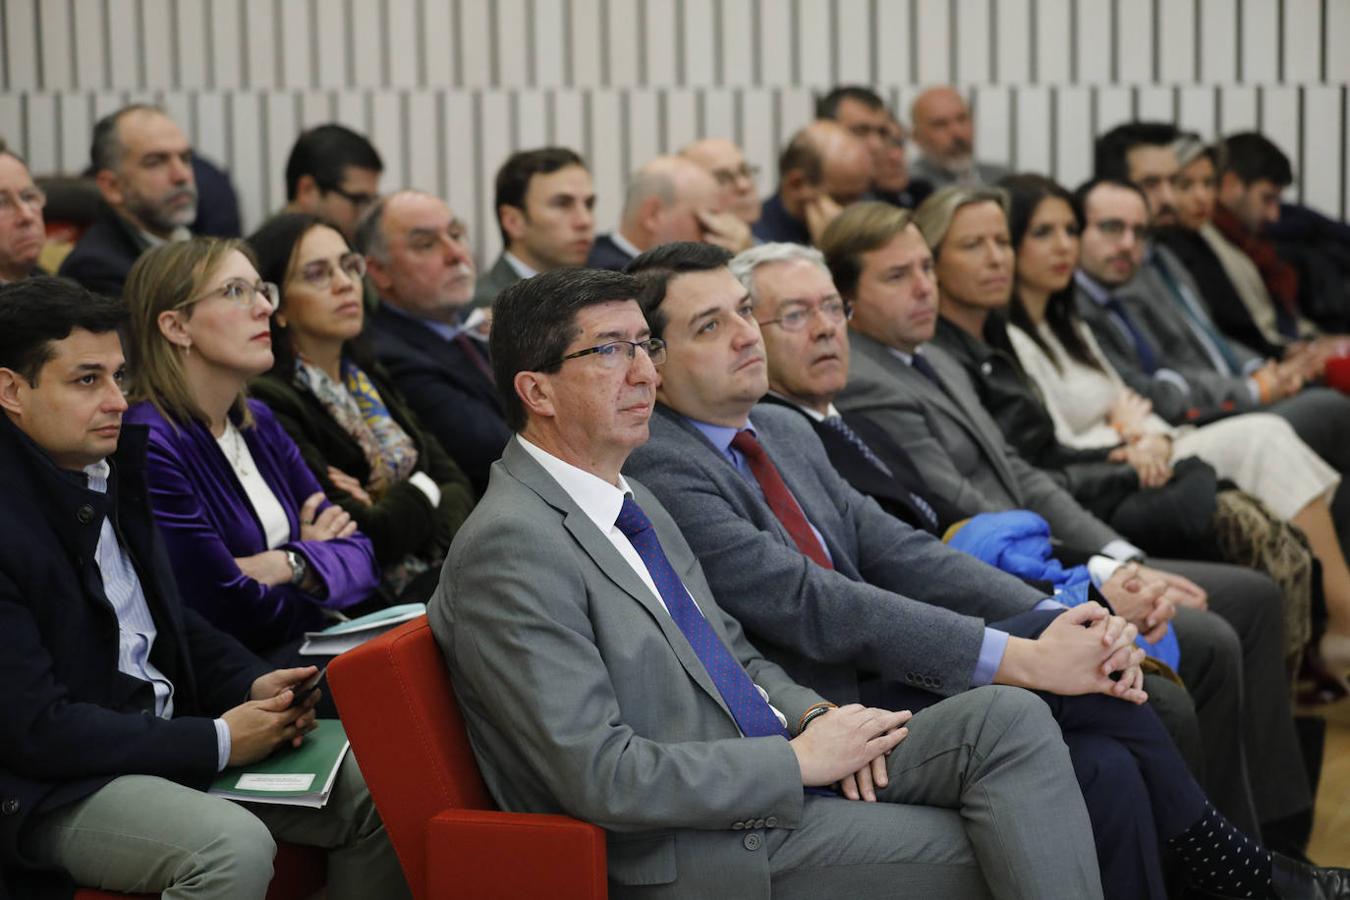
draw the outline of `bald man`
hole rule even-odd
[[[755,237],[764,242],[787,242],[812,245],[843,208],[867,196],[873,177],[873,160],[866,144],[837,121],[815,120],[797,132],[779,157],[779,190],[764,203],[762,216],[753,229]]]
[[[931,87],[919,94],[911,108],[912,136],[922,154],[911,167],[912,176],[929,182],[937,189],[953,184],[994,184],[1011,172],[1001,165],[976,161],[973,154],[973,124],[968,106],[962,95],[951,86]]]
[[[637,255],[656,246],[676,241],[712,242],[736,253],[752,244],[749,228],[735,216],[725,212],[722,193],[717,181],[704,167],[682,156],[661,156],[650,161],[633,175],[628,184],[620,226],[616,231],[598,236],[587,260],[588,267],[620,271]]]
[[[718,182],[724,210],[736,216],[747,226],[752,226],[761,216],[761,203],[757,193],[756,178],[759,168],[747,162],[741,148],[729,139],[712,137],[696,141],[685,147],[680,155],[704,168]]]

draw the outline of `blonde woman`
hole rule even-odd
[[[373,549],[344,510],[329,504],[293,442],[262,403],[245,398],[245,382],[272,367],[270,320],[276,305],[276,286],[261,282],[246,245],[239,241],[200,238],[155,248],[140,258],[129,275],[125,293],[131,312],[129,360],[134,377],[127,420],[149,427],[148,472],[152,507],[169,552],[184,600],[253,650],[276,661],[291,659],[302,632],[324,625],[327,611],[350,610],[368,597],[380,582]]]

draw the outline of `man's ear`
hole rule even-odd
[[[513,383],[516,392],[527,412],[536,416],[550,418],[556,414],[552,393],[552,384],[547,374],[529,371],[523,371],[516,374]]]
[[[367,268],[367,276],[378,294],[382,297],[387,296],[392,285],[392,280],[384,264],[372,255],[365,256]]]
[[[312,175],[305,174],[299,177],[296,184],[295,202],[301,209],[312,209],[318,202],[321,191],[316,181]]]
[[[121,206],[124,199],[120,178],[112,169],[101,169],[95,175],[95,182],[105,202],[114,207]]]
[[[22,388],[28,386],[28,381],[9,368],[0,367],[0,409],[16,417],[21,416],[23,411]]]
[[[780,192],[785,198],[790,197],[794,200],[805,202],[814,199],[819,187],[810,182],[805,171],[801,169],[793,169],[783,174],[780,185]]]
[[[1247,186],[1235,172],[1229,171],[1220,175],[1218,193],[1220,198],[1229,200],[1245,191]]]
[[[661,220],[664,207],[659,196],[650,196],[643,201],[638,210],[638,222],[646,234],[659,234],[661,230]]]
[[[520,239],[524,236],[527,223],[525,213],[521,208],[506,204],[498,206],[497,211],[501,226],[508,236],[510,243]]]

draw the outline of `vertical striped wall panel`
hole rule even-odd
[[[503,156],[516,149],[552,142],[575,146],[590,159],[599,193],[598,216],[602,229],[615,223],[627,173],[654,153],[671,152],[703,134],[732,136],[761,169],[759,188],[771,192],[778,149],[810,117],[815,91],[842,81],[872,83],[905,118],[914,95],[926,84],[953,80],[971,95],[981,155],[1074,182],[1089,174],[1093,136],[1132,115],[1173,120],[1208,137],[1243,128],[1262,128],[1291,155],[1299,177],[1293,195],[1342,218],[1350,207],[1350,53],[1350,0],[0,0],[0,134],[18,146],[39,172],[83,169],[93,119],[133,99],[164,103],[204,154],[231,168],[249,227],[283,202],[282,163],[299,129],[333,119],[369,133],[388,162],[386,186],[416,185],[444,195],[471,227],[481,259],[490,259],[499,246],[492,208],[492,177]]]

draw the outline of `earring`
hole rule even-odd
[[[181,345],[180,345],[185,357],[190,355],[191,345],[190,341]]]

